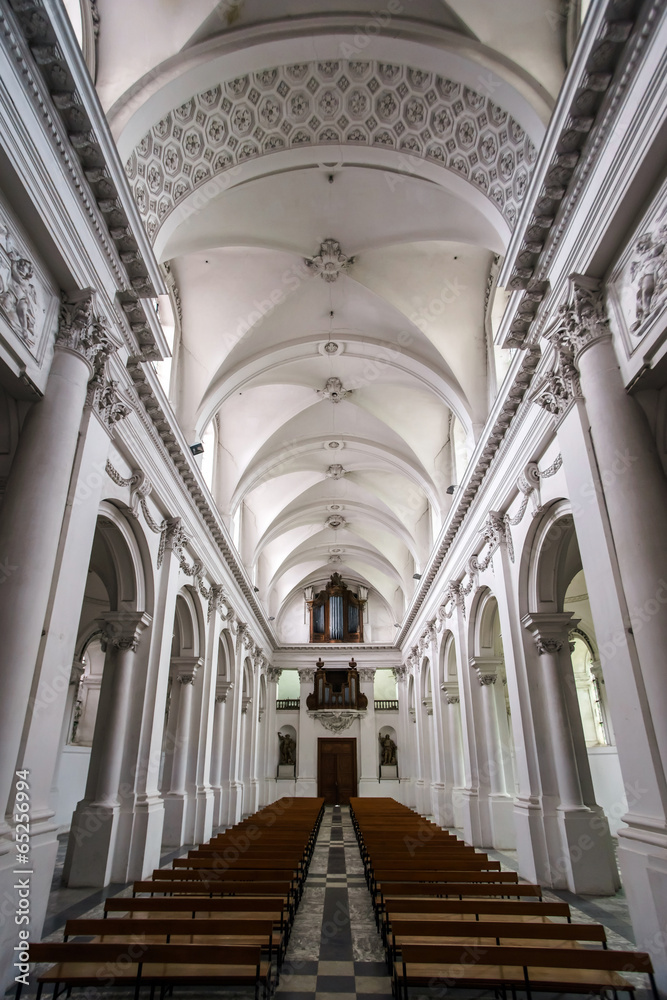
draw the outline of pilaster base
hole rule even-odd
[[[41,832],[34,828],[30,840],[30,865],[24,866],[32,871],[31,875],[14,874],[22,865],[16,863],[16,851],[10,838],[2,843],[2,851],[7,845],[10,851],[0,856],[0,968],[0,990],[3,994],[20,971],[12,964],[17,961],[14,947],[19,943],[18,932],[20,928],[29,930],[30,940],[40,940],[48,905],[58,844],[55,827],[50,826]],[[19,880],[27,881],[29,890],[29,924],[15,924],[15,915],[19,905],[18,888]]]
[[[558,816],[563,854],[556,864],[566,875],[569,890],[576,893],[596,895],[613,895],[621,885],[614,857],[606,817],[596,810],[586,809],[566,810],[558,808]]]
[[[111,881],[112,868],[120,815],[120,808],[118,804],[111,806],[82,802],[77,807],[74,813],[67,849],[63,881],[70,887],[104,887]]]
[[[489,802],[490,817],[492,829],[492,840],[493,846],[496,850],[511,849],[516,848],[516,835],[513,817],[513,799],[508,795],[489,795]]]
[[[243,804],[243,783],[236,781],[230,781],[229,788],[228,800],[223,822],[226,827],[229,828],[235,825],[241,820]]]
[[[209,787],[197,788],[195,804],[195,813],[194,842],[198,844],[202,844],[207,842],[211,839],[214,819],[214,795],[213,790]]]
[[[139,799],[135,805],[130,851],[124,871],[114,872],[114,880],[131,881],[147,878],[155,868],[159,867],[161,847],[165,816],[165,809],[163,799],[157,795]]]
[[[542,809],[538,800],[531,798],[516,798],[513,806],[516,843],[520,873],[527,881],[551,886],[551,875],[549,864]]]
[[[631,825],[618,831],[618,857],[638,949],[649,952],[654,966],[657,984],[662,996],[667,996],[667,830],[647,818],[647,825],[640,827]]]
[[[451,828],[454,824],[454,813],[449,790],[443,783],[433,783],[431,787],[431,812],[437,825],[444,828]]]
[[[162,838],[162,846],[176,848],[182,846],[186,841],[187,804],[188,797],[186,793],[174,793],[168,792],[164,799],[164,822]]]

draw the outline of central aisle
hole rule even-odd
[[[303,1000],[314,995],[321,1000],[329,1000],[346,995],[371,994],[381,1000],[391,1000],[391,986],[365,880],[357,843],[347,807],[327,806],[316,844],[303,896],[294,925],[278,991],[282,1000]]]

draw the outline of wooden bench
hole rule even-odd
[[[112,913],[114,919],[119,913],[129,919],[182,917],[187,913],[193,917],[216,918],[233,913],[233,920],[243,921],[255,919],[259,917],[272,920],[281,942],[281,960],[285,952],[291,928],[291,912],[282,897],[235,897],[178,896],[128,897],[111,897],[104,901],[104,920]]]
[[[618,972],[644,973],[649,977],[654,996],[658,1000],[650,957],[642,952],[589,949],[492,946],[483,947],[452,945],[426,945],[406,944],[402,947],[400,960],[394,965],[394,987],[396,1000],[408,1000],[408,989],[413,986],[438,988],[454,986],[466,988],[504,990],[524,990],[529,1000],[533,991],[546,991],[556,993],[603,993],[608,990],[634,992],[635,986]]]
[[[290,911],[290,919],[293,920],[296,902],[291,883],[286,881],[233,881],[229,880],[157,881],[146,880],[133,882],[133,894],[142,893],[153,895],[157,893],[168,896],[172,895],[203,896],[279,896]]]
[[[134,986],[134,997],[138,999],[142,985],[172,989],[176,985],[253,986],[256,1000],[261,986],[264,998],[268,998],[270,989],[270,971],[268,962],[262,960],[260,947],[159,944],[133,944],[126,941],[112,944],[75,942],[59,943],[37,943],[29,945],[30,963],[57,963],[38,977],[37,1000],[41,997],[44,985],[54,983],[54,1000],[61,984],[69,991],[74,987],[93,985],[100,989],[114,985]],[[22,989],[19,983],[17,990],[17,1000]]]
[[[436,920],[421,917],[416,919],[395,916],[391,919],[385,942],[390,970],[395,962],[397,954],[405,945],[442,943],[485,947],[492,945],[532,946],[537,942],[551,941],[561,946],[576,947],[579,942],[597,943],[606,948],[606,932],[601,924],[534,922],[523,920],[504,921],[490,920]]]
[[[211,944],[249,946],[261,946],[271,967],[275,956],[279,966],[282,952],[279,930],[274,938],[274,920],[258,918],[256,914],[253,919],[241,920],[234,918],[208,917],[166,918],[158,916],[124,918],[120,917],[102,918],[80,918],[68,920],[65,925],[63,941],[78,937],[92,937],[98,942],[116,943],[129,939],[145,943],[188,944]]]

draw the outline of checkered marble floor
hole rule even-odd
[[[357,843],[348,811],[339,807],[328,807],[321,825],[303,896],[295,922],[277,993],[280,1000],[303,1000],[307,997],[328,1000],[356,995],[372,995],[378,998],[391,998],[391,986],[365,880]]]
[[[391,1000],[391,986],[365,880],[357,843],[347,808],[327,807],[320,829],[303,895],[295,921],[275,1000],[337,1000],[359,995]],[[111,885],[91,893],[90,889],[72,890],[60,885],[67,839],[62,838],[44,934],[44,940],[61,940],[64,923],[69,918],[102,916],[105,897],[113,895],[131,895],[131,886]],[[595,920],[605,924],[612,947],[633,947],[625,900],[620,892],[617,897],[585,899],[565,892],[547,893],[544,898],[565,899],[572,906],[575,919],[585,921]],[[252,991],[221,991],[212,989],[182,991],[187,1000],[252,1000]],[[133,991],[95,989],[87,1000],[133,1000]],[[489,852],[489,856],[500,860],[503,870],[518,870],[516,860],[512,853]],[[451,998],[475,1000],[474,991],[449,990]],[[188,849],[184,848],[162,857],[160,865],[165,866]],[[23,992],[22,1000],[33,1000],[35,991],[32,985]],[[637,1000],[651,1000],[648,991],[637,989]],[[492,1000],[492,993],[476,995]],[[556,1000],[545,993],[545,1000]],[[5,995],[13,996],[13,988]]]

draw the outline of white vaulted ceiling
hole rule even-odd
[[[164,1],[100,0],[99,84],[133,192],[156,252],[168,265],[181,302],[169,397],[189,440],[205,439],[213,495],[282,641],[304,640],[303,587],[322,584],[334,570],[371,590],[371,640],[391,640],[452,501],[446,489],[458,481],[499,387],[490,332],[494,274],[517,217],[563,69],[557,2],[506,0],[501,4],[394,0],[382,25],[370,2],[249,0],[219,4],[206,0],[175,6]],[[330,238],[348,261],[331,282],[307,264]]]

